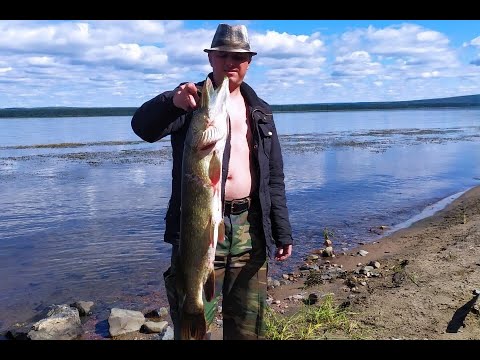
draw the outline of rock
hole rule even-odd
[[[172,327],[168,326],[166,330],[164,336],[163,334],[162,340],[174,340],[174,332]]]
[[[146,333],[162,333],[167,327],[169,322],[165,321],[156,322],[154,321],[146,321],[142,327],[143,331]]]
[[[308,305],[313,305],[317,303],[319,298],[317,294],[313,293],[310,293],[308,297],[305,302]]]
[[[94,303],[95,302],[89,301],[78,301],[70,305],[72,307],[77,309],[79,313],[80,316],[84,316],[92,314],[91,313],[91,308],[93,307]]]
[[[322,256],[327,257],[332,257],[333,253],[333,247],[329,246],[325,248],[322,253]]]
[[[130,332],[139,331],[142,326],[145,322],[145,317],[140,311],[136,311],[116,308],[112,308],[110,315],[108,319],[109,326],[109,332],[112,337],[128,333]]]
[[[32,325],[32,330],[28,332],[28,337],[32,340],[70,340],[79,337],[83,332],[79,312],[76,308],[73,308],[65,304],[60,305],[54,305],[52,309],[47,314],[47,318],[41,320]]]

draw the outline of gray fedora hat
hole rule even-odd
[[[251,50],[248,37],[247,29],[245,25],[237,25],[219,24],[211,44],[211,47],[203,50],[206,52],[213,51],[240,52],[245,53],[249,53],[255,56],[257,53]]]

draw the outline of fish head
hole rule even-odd
[[[205,82],[202,91],[201,108],[207,108],[209,125],[213,125],[217,127],[223,127],[227,128],[227,107],[229,99],[229,79],[225,75],[223,81],[218,88],[214,90],[212,82],[208,76]]]
[[[189,139],[187,135],[187,143],[200,150],[212,150],[218,142],[226,140],[228,131],[227,110],[230,92],[229,91],[229,80],[226,76],[218,88],[214,89],[212,82],[208,76],[202,88],[201,105],[194,113],[191,121]]]

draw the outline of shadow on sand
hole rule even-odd
[[[474,305],[477,301],[479,297],[477,293],[473,298],[457,310],[455,312],[447,327],[446,332],[449,333],[457,333],[460,328],[465,326],[464,321],[466,317],[471,310]]]

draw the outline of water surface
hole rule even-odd
[[[95,301],[104,314],[113,305],[137,309],[166,305],[162,274],[168,267],[170,246],[163,242],[164,218],[170,194],[171,168],[171,152],[168,138],[154,144],[143,142],[132,132],[129,117],[97,117],[93,118],[0,119],[0,261],[2,272],[0,280],[0,332],[9,328],[14,322],[24,321],[49,304],[88,300]],[[283,150],[288,204],[296,244],[291,261],[270,266],[272,276],[295,269],[309,252],[323,247],[323,230],[329,229],[336,251],[376,239],[380,236],[370,230],[381,226],[405,226],[435,204],[480,183],[480,110],[429,110],[359,111],[276,114],[275,118]]]

